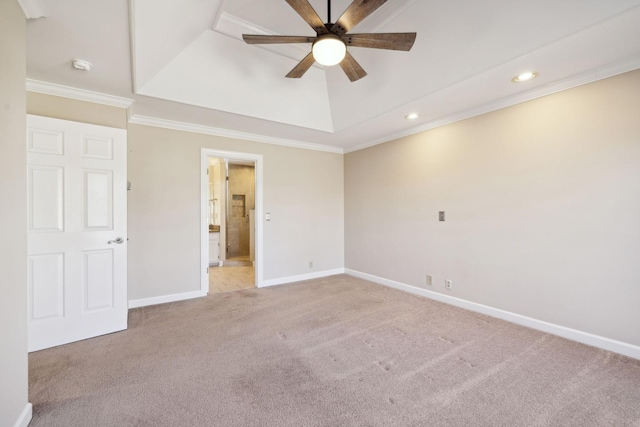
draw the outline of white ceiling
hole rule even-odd
[[[289,143],[318,144],[334,151],[349,151],[640,67],[640,0],[459,0],[455,1],[390,0],[351,32],[418,32],[416,43],[410,52],[348,48],[369,75],[351,84],[339,67],[313,67],[300,80],[283,77],[308,53],[311,45],[246,45],[241,39],[241,33],[297,35],[314,35],[313,31],[284,0],[32,0],[40,2],[47,18],[29,21],[27,29],[27,74],[30,79],[134,99],[134,121],[153,117],[246,134],[259,140]],[[527,83],[513,84],[510,78],[526,69],[540,72],[539,78]],[[83,58],[93,63],[94,69],[88,74],[71,69],[71,58]],[[345,10],[351,0],[332,1],[333,21]],[[326,0],[309,0],[320,16],[326,21]],[[404,119],[406,113],[419,112],[420,119],[411,123]]]

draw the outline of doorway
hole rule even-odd
[[[262,249],[263,243],[262,217],[262,156],[253,154],[230,152],[203,148],[201,153],[202,167],[201,195],[202,205],[201,211],[202,219],[202,273],[201,289],[208,293],[224,292],[252,287],[261,287],[263,275]]]

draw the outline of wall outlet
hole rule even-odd
[[[309,268],[313,268],[313,261],[310,261],[309,264]]]
[[[432,276],[430,275],[426,275],[426,285],[432,286],[430,285],[434,284],[432,282]]]
[[[445,288],[451,290],[452,288],[452,281],[447,279],[445,281]]]

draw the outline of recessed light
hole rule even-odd
[[[90,71],[92,68],[92,64],[88,61],[81,59],[73,59],[72,62],[72,66],[77,70],[86,71]]]
[[[418,113],[411,113],[404,117],[408,120],[415,120],[419,118],[420,117]]]
[[[539,74],[536,72],[527,71],[517,76],[512,79],[513,82],[523,82],[531,80],[537,76]]]

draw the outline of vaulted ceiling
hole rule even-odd
[[[283,0],[38,0],[47,17],[29,21],[27,29],[27,74],[30,79],[134,99],[133,120],[150,117],[189,123],[291,143],[314,144],[339,151],[356,149],[640,67],[640,0],[459,0],[455,1],[390,0],[355,28],[354,32],[418,32],[412,51],[404,52],[350,47],[349,50],[369,75],[351,84],[339,67],[313,66],[300,80],[283,77],[310,51],[310,45],[247,45],[242,41],[241,34],[316,35],[300,16]],[[70,66],[72,58],[83,58],[94,64],[90,73],[76,71]],[[540,72],[538,78],[526,83],[512,83],[512,77],[527,70]],[[332,0],[332,12],[334,21],[348,6],[351,0]],[[326,0],[309,0],[323,20],[327,20]],[[404,119],[409,112],[418,112],[421,118],[411,122]]]

